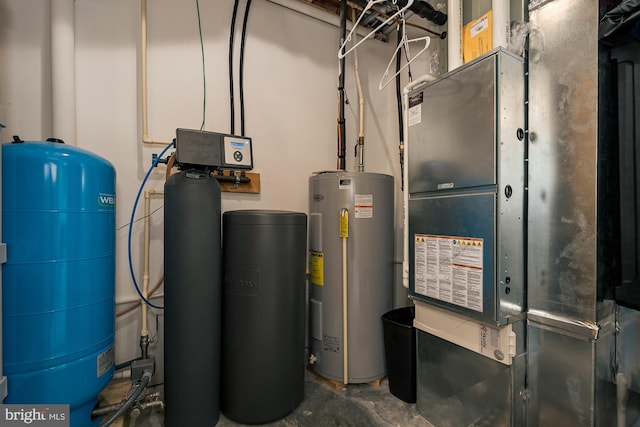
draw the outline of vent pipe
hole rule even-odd
[[[344,90],[345,82],[345,57],[341,55],[339,62],[339,79],[338,90],[339,94],[338,131],[338,147],[337,170],[346,170],[345,153],[345,141],[346,137],[345,126],[345,114],[344,110],[345,100],[345,94]],[[340,46],[344,46],[346,35],[346,12],[347,0],[341,0],[340,5]],[[344,47],[340,53],[344,54]]]

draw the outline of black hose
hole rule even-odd
[[[402,104],[401,81],[400,69],[401,63],[401,55],[397,53],[396,58],[396,78],[395,76],[396,84],[396,92],[397,104],[399,123],[399,140],[402,145],[404,138],[404,133],[402,115]],[[397,37],[397,46],[401,45],[402,39],[402,33],[398,30]]]
[[[447,21],[447,15],[441,12],[436,10],[427,2],[423,0],[415,0],[409,8],[409,10],[421,17],[430,21],[438,25],[444,25]],[[400,8],[405,7],[409,0],[398,0],[397,4]]]
[[[246,6],[244,14],[242,30],[241,36],[240,59],[239,81],[240,103],[240,111],[241,117],[240,121],[241,127],[241,136],[245,136],[245,123],[244,100],[244,54],[247,24],[249,12],[251,5],[251,0],[247,0]]]
[[[401,90],[401,78],[400,74],[401,56],[399,52],[396,56],[396,75],[395,79],[398,116],[399,130],[399,153],[400,159],[401,181],[401,191],[404,191],[404,140],[403,117],[402,95]],[[402,43],[402,35],[401,31],[397,31],[397,47]]]
[[[345,57],[343,55],[340,60],[340,70],[338,90],[339,92],[339,106],[338,129],[338,155],[337,170],[346,170],[345,158],[346,160],[346,151],[345,142],[346,138],[345,123],[345,93],[344,89],[345,83]],[[346,22],[347,0],[341,0],[340,5],[340,47],[344,45],[346,37]],[[341,52],[342,56],[344,53],[344,48],[342,48]]]
[[[411,66],[410,64],[411,60],[409,56],[409,52],[408,51],[407,46],[405,43],[402,50],[404,51],[405,57],[408,63],[407,68],[408,81],[411,82],[412,80]],[[397,53],[400,54],[400,52]]]
[[[239,0],[235,0],[233,10],[230,27],[229,50],[229,82],[230,104],[230,133],[234,135],[235,129],[234,99],[233,65],[233,51],[236,19],[239,2]]]
[[[201,20],[199,4],[199,0],[196,0],[197,17],[200,42],[202,62],[203,91],[203,99],[202,120],[200,130],[204,129],[206,118],[206,81],[205,60],[204,45],[203,41]]]
[[[144,391],[150,381],[151,375],[150,371],[145,371],[136,389],[130,395],[122,404],[117,411],[113,413],[110,417],[100,423],[100,427],[105,427],[109,426],[115,422],[119,418],[124,415],[127,410],[131,407]]]

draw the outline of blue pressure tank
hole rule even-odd
[[[99,394],[111,380],[114,371],[115,251],[115,169],[109,162],[87,151],[57,142],[19,142],[2,145],[2,237],[7,246],[7,261],[3,268],[2,312],[3,320],[3,367],[8,383],[8,394],[4,404],[69,404],[71,427],[95,425],[98,420],[91,420],[91,412],[97,402]]]

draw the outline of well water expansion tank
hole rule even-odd
[[[3,288],[2,303],[4,350],[3,368],[8,380],[8,395],[4,404],[70,404],[70,426],[92,426],[91,413],[101,391],[113,376],[115,244],[115,170],[109,162],[87,151],[60,143],[42,142],[22,142],[2,145],[2,236],[7,245],[7,262],[3,267]]]

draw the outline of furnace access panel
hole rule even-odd
[[[410,292],[413,298],[440,306],[487,323],[502,325],[520,319],[524,311],[524,247],[525,157],[524,70],[521,58],[503,49],[497,49],[445,75],[441,79],[419,86],[409,94],[407,155],[409,203]]]

